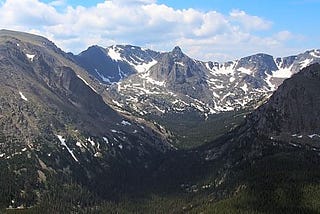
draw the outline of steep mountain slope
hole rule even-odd
[[[152,167],[153,161],[171,149],[170,145],[154,130],[145,125],[124,117],[115,111],[106,104],[101,96],[96,93],[100,86],[88,77],[86,72],[70,60],[67,55],[45,38],[29,34],[10,31],[0,30],[0,81],[1,85],[0,122],[0,140],[1,188],[0,198],[1,206],[29,206],[34,205],[53,179],[58,178],[59,182],[73,181],[77,184],[81,184],[104,197],[110,196],[116,191],[120,193],[122,189],[126,189],[130,183],[142,182],[141,177]],[[124,184],[121,182],[129,176],[130,180]]]
[[[297,74],[294,75],[290,80],[286,80],[271,98],[267,104],[261,107],[249,118],[254,121],[254,124],[250,124],[250,126],[255,126],[258,130],[259,134],[264,134],[273,139],[277,139],[297,141],[306,143],[310,141],[319,142],[320,138],[320,115],[318,111],[320,108],[320,99],[318,94],[320,91],[320,87],[319,64],[313,64]],[[319,146],[316,142],[315,146]]]

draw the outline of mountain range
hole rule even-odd
[[[108,48],[93,46],[78,55],[65,53],[46,38],[26,33],[0,30],[0,92],[1,96],[0,111],[0,212],[11,213],[215,213],[318,213],[320,209],[318,198],[320,194],[320,146],[320,104],[319,85],[320,77],[320,50],[312,50],[295,56],[276,58],[266,54],[259,54],[224,63],[199,61],[189,57],[177,46],[170,52],[158,52],[134,46],[112,46]],[[181,149],[177,140],[181,143],[190,143],[188,149]]]
[[[180,48],[176,47],[170,52],[163,53],[132,46],[122,46],[112,46],[105,49],[97,46],[92,46],[75,57],[80,64],[94,77],[104,84],[112,84],[108,89],[115,104],[119,107],[141,115],[150,114],[162,114],[168,112],[180,112],[193,110],[206,115],[248,108],[254,108],[267,97],[281,84],[283,80],[290,77],[303,68],[313,63],[320,62],[320,50],[313,50],[289,57],[275,57],[262,53],[223,63],[213,62],[204,62],[193,59],[184,54]]]
[[[165,127],[172,135],[174,145],[181,148],[188,148],[211,141],[222,135],[242,122],[245,115],[266,101],[282,82],[303,68],[313,63],[320,62],[320,50],[312,50],[296,55],[285,57],[274,57],[270,55],[261,53],[224,63],[214,62],[204,62],[188,57],[179,47],[175,47],[171,52],[158,52],[131,45],[119,45],[106,48],[92,46],[78,55],[73,57],[88,73],[93,78],[99,80],[100,84],[105,86],[104,92],[108,95],[108,104],[113,106],[118,110],[137,117],[141,117]]]

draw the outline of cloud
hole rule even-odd
[[[281,31],[279,32],[274,35],[277,40],[281,41],[285,41],[291,39],[293,37],[294,37],[292,33],[288,31]]]
[[[266,36],[259,36],[260,32],[266,33],[272,29],[272,22],[259,17],[248,14],[244,11],[234,10],[228,14],[224,14],[217,11],[204,12],[193,9],[175,9],[163,4],[159,4],[154,0],[108,0],[91,7],[65,5],[68,1],[58,0],[45,3],[36,0],[5,0],[0,7],[0,27],[31,32],[36,32],[52,40],[65,51],[79,52],[94,44],[105,46],[116,44],[132,44],[163,51],[171,50],[175,45],[180,45],[187,54],[198,59],[207,60],[224,60],[241,56],[251,53],[266,51],[275,52],[282,49],[284,42],[292,38],[290,31],[283,31]]]
[[[60,14],[58,14],[54,7],[40,2],[37,0],[26,0],[22,1],[12,0],[7,0],[1,5],[0,12],[0,22],[2,26],[24,26],[28,27],[41,26],[48,25],[48,26],[57,24],[63,20],[63,16]]]
[[[156,1],[154,0],[118,0],[116,1],[112,1],[115,3],[120,5],[127,4],[149,4],[156,3]]]
[[[56,0],[51,2],[48,4],[55,7],[62,6],[66,5],[66,1],[64,0]]]
[[[256,16],[252,16],[247,14],[246,12],[239,10],[233,10],[230,14],[231,20],[236,23],[240,24],[240,27],[242,27],[246,30],[248,31],[253,30],[267,30],[271,28],[272,24],[272,22],[268,21]]]

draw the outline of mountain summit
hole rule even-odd
[[[183,53],[180,47],[179,46],[175,46],[171,53],[176,57],[179,58],[183,57],[184,54]]]

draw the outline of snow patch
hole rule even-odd
[[[246,94],[248,91],[248,87],[246,83],[243,83],[245,84],[241,87],[240,87]]]
[[[97,93],[97,92],[86,80],[79,75],[76,76],[80,79],[88,86],[95,92]]]
[[[164,86],[165,85],[165,81],[157,81],[149,77],[145,79],[147,80],[146,81],[152,84],[160,86]]]
[[[27,58],[32,62],[33,62],[35,55],[33,54],[26,54]]]
[[[231,95],[233,95],[233,93],[229,92],[227,94],[222,97],[221,101],[225,100],[225,99]]]
[[[73,153],[73,152],[68,146],[66,143],[66,139],[64,138],[60,135],[56,135],[61,143],[61,145],[65,147],[70,154],[76,162],[80,162],[78,160]]]
[[[221,97],[214,91],[212,91],[214,97],[219,98]]]
[[[28,100],[20,90],[19,92],[21,99],[26,100],[24,101],[28,101]]]
[[[206,65],[207,69],[212,71],[213,73],[218,74],[233,74],[234,72],[234,67],[236,63],[236,61],[235,61],[231,63],[226,65],[225,64],[223,65],[218,68],[216,68],[210,69],[209,65],[207,62]]]
[[[152,62],[146,63],[145,63],[137,65],[133,65],[135,69],[136,69],[138,73],[143,73],[147,72],[150,68],[156,64],[157,64],[157,61],[155,60],[150,61]]]
[[[319,137],[320,139],[320,135],[318,134],[311,134],[307,136],[310,138]]]
[[[212,70],[210,67],[209,63],[207,62],[206,61],[205,66],[208,70]]]
[[[267,74],[267,76],[265,80],[268,85],[270,89],[270,91],[274,91],[276,88],[276,86],[271,83],[271,78],[274,76]]]
[[[181,62],[175,62],[176,65],[179,65],[183,67],[185,66],[185,64]]]
[[[293,143],[289,143],[290,145],[295,147],[299,147],[299,145]]]
[[[292,75],[291,68],[293,67],[291,66],[287,68],[280,68],[279,70],[273,71],[272,72],[272,76],[276,78],[290,78]]]
[[[107,137],[103,137],[103,139],[108,145],[109,143],[109,141]]]
[[[197,104],[193,103],[191,103],[191,106],[197,109],[198,111],[203,112],[204,112],[204,108],[201,106]]]
[[[120,123],[125,126],[129,125],[130,127],[131,123],[129,122],[124,120]]]
[[[300,139],[303,138],[303,135],[299,135],[299,136],[296,137]]]
[[[121,69],[119,65],[118,66],[118,74],[121,80],[122,79],[126,77],[126,75]]]
[[[304,68],[308,66],[313,60],[314,59],[305,59],[305,60],[300,62],[301,68]]]
[[[95,71],[102,80],[104,82],[111,84],[112,83],[109,78],[105,77],[104,75],[99,72],[98,73],[98,69],[94,69]]]
[[[272,76],[276,78],[290,78],[292,75],[293,74],[291,70],[292,70],[293,64],[288,67],[286,67],[283,65],[284,63],[282,58],[281,57],[280,61],[278,61],[274,59],[274,61],[278,68],[278,70],[272,71]]]
[[[123,60],[120,53],[118,52],[117,51],[114,46],[109,49],[108,50],[108,54],[112,60],[113,59],[115,61],[119,61]]]
[[[158,107],[159,106],[154,105],[154,106],[159,112],[164,113],[167,111],[165,110],[163,110]]]
[[[81,143],[80,142],[76,142],[76,146],[80,147],[81,149],[83,147]]]
[[[97,151],[94,155],[94,157],[99,158],[103,157],[102,156],[102,153],[98,152]]]
[[[316,58],[320,58],[320,55],[319,50],[315,50],[309,54],[311,55],[311,56]]]
[[[251,75],[252,74],[252,70],[241,67],[237,69],[239,71],[246,74]]]
[[[91,145],[94,146],[95,146],[95,143],[90,137],[87,139],[88,143],[89,141]]]
[[[5,153],[1,153],[3,154],[0,154],[0,158],[3,158],[5,155]]]
[[[112,101],[115,105],[119,107],[123,107],[124,106],[115,100],[112,100]]]

